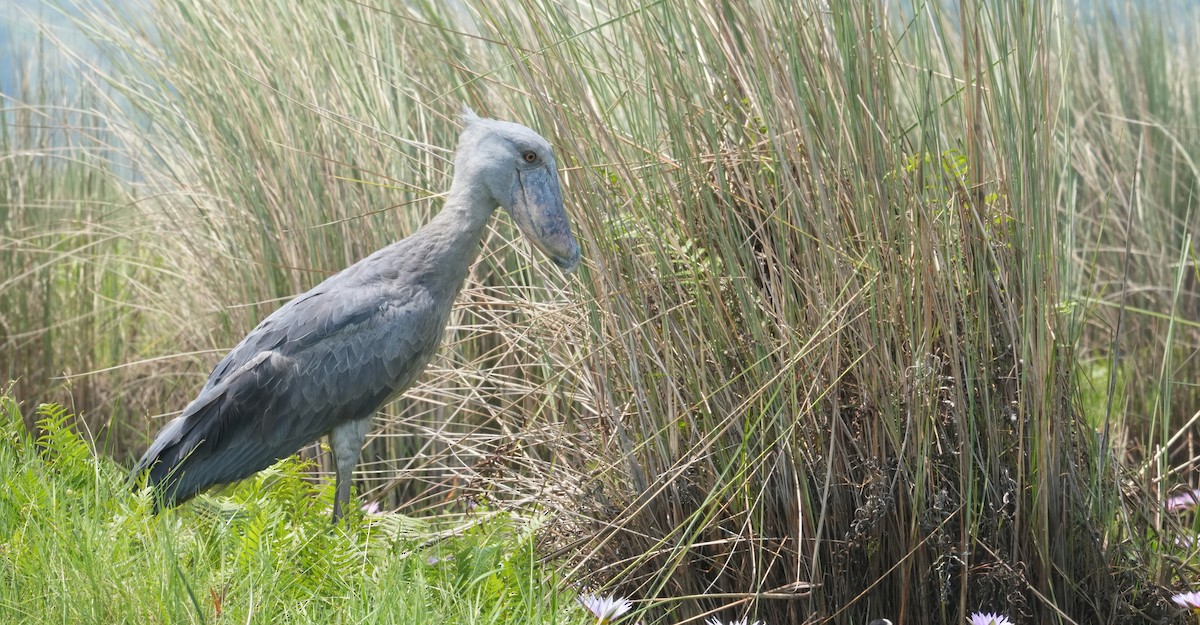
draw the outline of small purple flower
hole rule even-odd
[[[580,604],[598,619],[598,625],[606,625],[628,612],[633,608],[632,604],[628,599],[619,597],[603,597],[595,595],[582,595],[577,598]]]
[[[1200,489],[1195,489],[1169,498],[1164,504],[1165,509],[1169,512],[1175,512],[1193,509],[1200,503]]]
[[[969,625],[1014,625],[1006,616],[996,613],[986,613],[978,612],[970,615],[969,620]]]
[[[375,515],[379,514],[380,508],[380,504],[377,502],[369,502],[361,506],[361,511],[366,515]]]
[[[1180,593],[1173,596],[1172,600],[1178,604],[1192,610],[1200,610],[1200,593],[1196,592],[1188,592],[1186,593]]]

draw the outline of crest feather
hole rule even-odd
[[[481,119],[469,106],[464,103],[460,114],[460,118],[464,126],[469,126]]]

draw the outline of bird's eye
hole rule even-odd
[[[539,159],[535,151],[530,150],[524,152],[522,156],[526,163],[534,163]]]

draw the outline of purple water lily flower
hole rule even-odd
[[[1165,509],[1170,512],[1175,512],[1193,509],[1200,503],[1200,489],[1193,489],[1193,490],[1171,497],[1164,503]]]

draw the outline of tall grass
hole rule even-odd
[[[1193,412],[1194,296],[1191,71],[1184,68],[1195,22],[1160,23],[1147,11],[1081,17],[1053,3],[643,3],[481,2],[462,9],[415,1],[393,10],[340,2],[223,4],[183,1],[152,5],[137,21],[96,9],[81,24],[113,52],[97,79],[95,115],[136,176],[101,175],[120,208],[119,236],[46,265],[45,272],[85,263],[114,284],[112,324],[2,301],[17,335],[46,340],[55,368],[26,359],[5,367],[42,384],[66,365],[74,373],[120,367],[75,379],[105,389],[84,415],[121,428],[104,438],[119,457],[138,450],[163,417],[184,405],[218,356],[281,301],[429,219],[448,184],[459,104],[536,127],[556,146],[586,262],[576,277],[561,278],[497,218],[457,310],[449,343],[420,384],[392,408],[366,456],[363,492],[407,511],[459,510],[476,504],[535,505],[555,514],[542,535],[544,553],[566,558],[570,578],[650,599],[645,618],[754,617],[770,622],[959,622],[972,610],[998,610],[1031,622],[1136,622],[1168,619],[1162,586],[1182,587],[1196,574],[1172,545],[1172,525],[1145,496],[1188,481],[1193,453],[1177,434]],[[27,212],[6,221],[5,242],[50,233],[32,248],[9,244],[1,262],[27,267],[67,238]],[[57,349],[63,327],[118,350],[82,359]],[[0,298],[40,292],[36,272],[4,284]]]
[[[1198,23],[1195,7],[1173,3],[1170,14],[1158,15],[1124,8],[1103,13],[1075,43],[1075,55],[1088,61],[1094,72],[1072,75],[1071,89],[1090,106],[1072,112],[1071,126],[1076,129],[1069,153],[1073,167],[1059,191],[1074,218],[1072,249],[1079,301],[1086,304],[1086,314],[1078,314],[1083,393],[1097,399],[1088,414],[1132,470],[1129,479],[1159,500],[1178,489],[1197,486],[1195,434],[1198,372],[1194,356],[1200,340],[1196,322],[1198,313],[1196,252],[1191,234],[1197,231],[1196,192],[1200,174],[1195,162],[1197,142],[1196,76],[1184,69],[1196,47],[1190,34]],[[1156,551],[1168,557],[1153,558],[1153,576],[1160,580],[1195,580],[1193,552],[1181,560],[1171,554],[1177,535],[1195,536],[1195,519],[1178,526],[1178,520],[1153,510],[1136,524],[1151,529]]]
[[[127,359],[133,353],[122,348],[136,315],[130,307],[142,273],[129,257],[134,246],[126,235],[128,222],[115,166],[103,150],[110,140],[96,114],[97,98],[91,93],[70,89],[68,80],[50,69],[58,67],[53,40],[43,40],[36,50],[5,50],[6,63],[17,70],[19,94],[0,94],[0,242],[0,341],[3,345],[0,377],[16,381],[19,393],[63,400],[72,397],[58,392],[63,374],[79,373]],[[89,407],[118,401],[121,378],[111,378],[100,384],[83,378],[72,389],[74,399]]]

